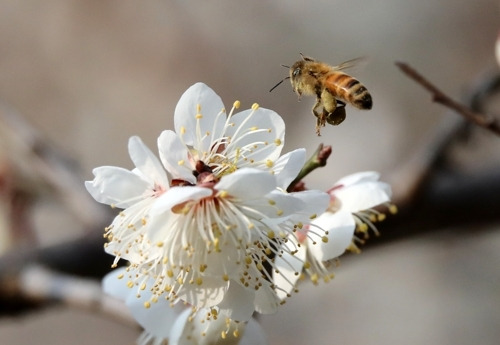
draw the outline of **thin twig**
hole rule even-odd
[[[396,65],[409,77],[421,85],[431,93],[434,101],[443,105],[448,108],[452,109],[463,116],[469,121],[479,126],[489,130],[497,135],[500,135],[500,126],[497,120],[493,117],[491,115],[478,113],[473,111],[469,108],[455,101],[441,91],[413,68],[407,64],[402,62],[396,62]]]

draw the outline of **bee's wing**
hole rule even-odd
[[[336,66],[333,66],[333,69],[338,70],[342,70],[356,66],[366,63],[366,57],[360,57],[349,60],[348,60]]]

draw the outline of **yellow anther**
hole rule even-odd
[[[396,205],[390,205],[389,208],[390,213],[392,214],[396,214],[398,211],[398,209]]]
[[[127,285],[128,288],[132,288],[134,285],[135,284],[131,281],[129,281],[128,280]]]
[[[235,331],[234,329],[233,336],[236,338],[238,338],[240,334],[238,329],[236,329]]]
[[[145,301],[147,302],[144,302],[144,306],[147,310],[148,309],[151,307],[151,303],[149,301]]]
[[[196,284],[199,286],[203,284],[203,281],[201,277],[198,277],[196,280]]]
[[[144,282],[140,287],[141,290],[145,290],[146,289],[146,285]]]
[[[362,232],[364,232],[368,231],[368,225],[366,223],[362,223],[358,225],[358,230]]]
[[[238,100],[237,100],[233,103],[233,107],[236,109],[239,109],[241,105],[241,102]]]
[[[271,239],[273,239],[275,236],[275,234],[273,230],[269,230],[267,234],[267,236]]]
[[[272,206],[274,206],[276,203],[274,200],[270,199],[269,198],[268,203]]]
[[[316,218],[317,216],[317,214],[314,214],[310,216],[309,219],[311,219],[311,220]]]
[[[301,222],[299,222],[295,225],[300,229],[304,228],[303,227],[303,223]]]
[[[184,282],[182,278],[183,277],[180,277],[177,279],[177,283],[181,285],[184,283]]]
[[[252,131],[255,131],[259,129],[257,126],[255,126],[248,128]]]
[[[181,126],[180,129],[180,134],[185,134],[186,132],[186,128],[183,126]]]
[[[198,115],[197,113],[195,117],[198,121],[199,120],[203,118],[202,114],[198,113]]]
[[[253,260],[252,259],[250,256],[247,256],[245,259],[246,264],[248,264],[248,265],[252,263]]]
[[[276,214],[278,215],[276,216],[280,216],[283,215],[284,211],[282,210],[277,210]]]
[[[280,146],[282,143],[282,141],[278,138],[274,140],[274,142],[276,146]]]
[[[185,162],[184,160],[180,160],[176,163],[180,166],[182,166],[186,163]]]
[[[317,285],[318,284],[318,280],[319,278],[317,274],[315,273],[311,275],[311,281],[312,281],[314,285]]]
[[[226,190],[222,190],[216,195],[221,198],[226,198],[228,196],[228,192]]]
[[[147,222],[146,218],[143,217],[141,220],[142,225],[145,226]]]
[[[251,109],[255,111],[259,108],[259,104],[258,103],[254,103],[251,108]]]
[[[197,109],[197,113],[200,113],[201,111],[201,105],[199,104],[197,104],[197,108],[195,109]]]
[[[223,280],[227,282],[228,280],[229,282],[229,276],[226,274],[223,275]]]
[[[221,331],[221,337],[222,339],[226,339],[226,331]]]
[[[156,244],[158,248],[159,246],[160,248],[163,247],[164,243],[163,242],[159,242]]]
[[[379,221],[383,221],[386,217],[386,215],[382,213],[380,213],[379,215],[378,213],[377,220]]]
[[[269,169],[270,168],[274,165],[273,161],[269,160],[266,161],[266,165]]]
[[[328,241],[328,237],[324,236],[322,238],[322,242],[327,243]]]
[[[119,276],[116,278],[121,279],[124,277],[124,274],[119,274],[121,275],[117,275]]]
[[[249,223],[247,226],[248,229],[252,229],[256,226],[252,223]]]
[[[168,270],[167,272],[167,276],[170,278],[172,278],[174,274],[172,270]]]

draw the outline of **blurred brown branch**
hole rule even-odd
[[[421,85],[431,93],[434,101],[443,105],[455,111],[463,116],[469,121],[473,122],[477,125],[489,130],[497,135],[500,135],[500,126],[497,120],[490,115],[478,113],[473,111],[469,108],[455,101],[445,94],[413,68],[407,64],[402,62],[396,62],[396,65],[409,77]]]

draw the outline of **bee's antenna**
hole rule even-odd
[[[286,68],[289,69],[290,69],[290,66],[284,65],[282,64],[281,66]]]
[[[273,87],[268,91],[270,92],[272,91],[283,82],[288,79],[290,79],[289,75],[288,77],[287,77],[283,79],[279,82]]]

